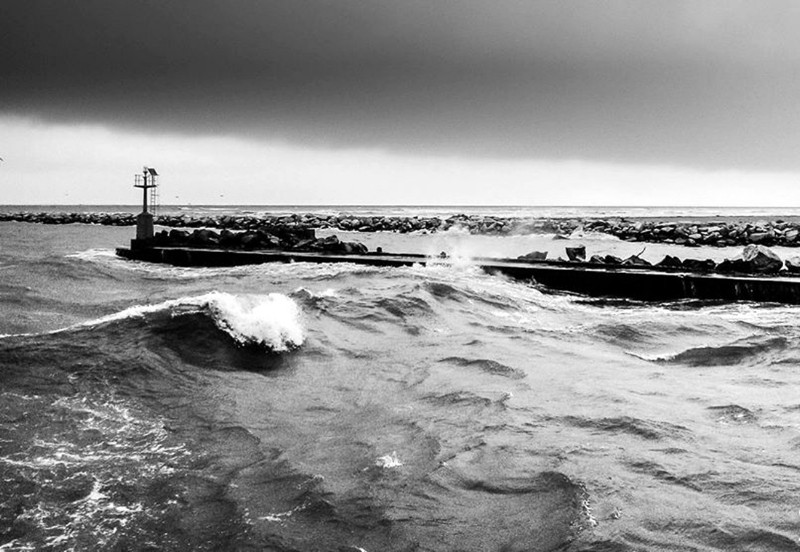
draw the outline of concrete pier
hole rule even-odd
[[[542,285],[548,288],[594,296],[620,297],[649,301],[664,301],[686,299],[771,302],[791,304],[800,304],[800,278],[784,276],[760,276],[692,273],[681,270],[658,269],[651,267],[614,267],[589,264],[546,261],[521,261],[513,259],[474,258],[473,263],[486,271]],[[450,264],[451,260],[421,255],[372,253],[364,254],[337,254],[270,250],[248,251],[175,247],[143,247],[139,248],[117,248],[117,255],[128,259],[182,266],[216,267],[281,262],[342,263],[389,267]]]

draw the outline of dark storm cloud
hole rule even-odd
[[[790,1],[746,2],[577,1],[387,0],[195,1],[189,2],[93,0],[77,2],[4,0],[0,5],[2,108],[6,113],[32,114],[64,121],[86,121],[163,131],[222,133],[295,141],[330,147],[378,147],[436,154],[594,159],[717,167],[799,168],[800,143],[800,38],[800,5]]]

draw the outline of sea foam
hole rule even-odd
[[[236,295],[215,291],[203,295],[184,297],[150,305],[136,305],[112,314],[46,333],[53,334],[84,327],[93,327],[127,319],[144,317],[148,315],[168,311],[175,316],[192,312],[203,312],[210,316],[219,329],[226,333],[241,345],[254,345],[264,347],[277,352],[285,352],[301,346],[305,339],[301,310],[291,298],[283,294],[273,293],[265,295]],[[13,337],[30,334],[0,335],[0,338]]]
[[[390,469],[397,468],[403,465],[397,456],[396,450],[391,453],[380,457],[376,459],[375,464],[378,467],[386,469]]]
[[[240,344],[253,344],[265,346],[276,351],[284,351],[301,346],[304,338],[300,309],[292,299],[284,295],[275,293],[264,296],[238,296],[215,292],[206,296],[208,300],[206,305],[212,314],[216,324]]]

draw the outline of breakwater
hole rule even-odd
[[[154,238],[136,246],[141,248],[158,247],[174,247],[231,250],[273,250],[318,252],[348,254],[365,254],[369,251],[363,243],[342,241],[335,235],[317,238],[313,229],[308,229],[274,226],[268,232],[263,229],[235,232],[225,229],[218,233],[207,228],[197,229],[190,233],[180,229],[163,230],[155,234]]]
[[[800,257],[796,256],[782,260],[774,251],[760,244],[750,244],[737,256],[717,263],[711,259],[695,259],[689,258],[681,259],[672,255],[666,255],[660,262],[653,264],[637,255],[633,255],[624,260],[612,255],[592,255],[588,261],[588,265],[601,265],[611,267],[634,268],[652,268],[669,271],[686,271],[698,273],[742,274],[755,274],[762,275],[783,273],[794,275],[800,274]],[[574,247],[566,247],[567,260],[559,259],[550,262],[586,264],[586,248],[582,245]],[[547,252],[534,251],[520,256],[516,260],[528,262],[547,262]]]
[[[446,217],[423,217],[330,215],[305,213],[282,216],[264,215],[227,215],[215,216],[159,215],[154,218],[154,224],[170,228],[209,228],[233,230],[268,230],[274,227],[308,229],[335,229],[345,231],[367,232],[428,233],[460,229],[473,234],[499,235],[540,234],[551,233],[565,237],[577,231],[606,233],[627,241],[658,243],[671,243],[687,246],[742,246],[751,244],[794,247],[800,246],[800,222],[778,220],[755,222],[706,221],[702,222],[645,221],[620,218],[590,219],[577,218],[561,219],[480,216],[459,214]],[[0,221],[15,221],[46,224],[68,224],[77,223],[119,226],[135,226],[137,216],[132,213],[91,213],[17,212],[13,213],[0,213]]]
[[[599,266],[591,263],[550,261],[527,261],[508,259],[474,258],[475,265],[492,274],[500,274],[528,282],[534,281],[548,288],[596,296],[616,296],[648,301],[689,299],[737,301],[742,300],[800,304],[800,279],[763,274],[730,274],[688,273],[668,267],[655,269],[651,267],[634,265],[621,267]],[[296,251],[264,250],[256,251],[155,246],[140,248],[117,248],[117,255],[128,259],[181,266],[232,266],[267,263],[345,263],[385,267],[396,267],[448,263],[447,258],[398,254],[340,254],[321,251]]]

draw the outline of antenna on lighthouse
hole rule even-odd
[[[155,189],[157,185],[158,172],[153,168],[144,166],[142,173],[135,175],[134,187],[142,188],[143,194],[142,212],[137,217],[137,227],[136,242],[143,243],[152,239],[154,235],[153,220],[153,215],[148,210],[148,190],[153,190],[150,195],[151,199],[151,203],[155,203]]]

